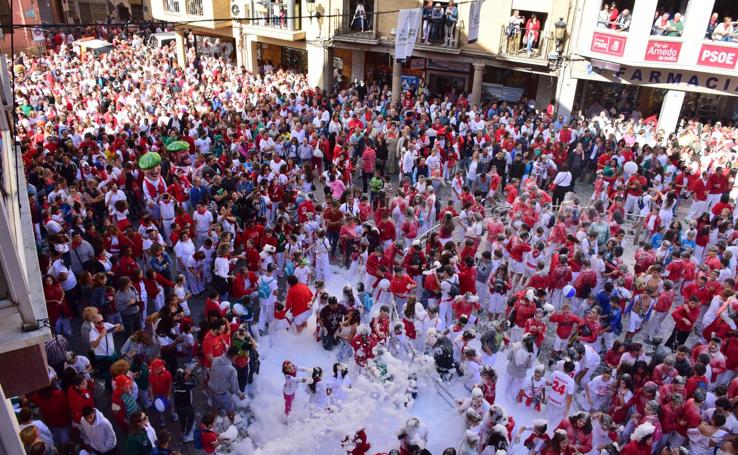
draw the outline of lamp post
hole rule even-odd
[[[563,44],[566,33],[566,26],[567,24],[561,16],[558,21],[554,25],[555,29],[554,34],[556,46],[556,52],[560,54],[563,50]]]

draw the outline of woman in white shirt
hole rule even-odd
[[[572,190],[573,178],[572,173],[568,170],[568,165],[564,163],[559,168],[558,172],[553,180],[552,184],[554,187],[552,204],[556,205],[560,204],[563,200],[566,193]]]
[[[194,243],[191,239],[187,231],[183,230],[178,241],[174,247],[174,251],[177,263],[178,270],[186,270],[186,261],[195,253],[196,249]]]

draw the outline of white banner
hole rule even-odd
[[[399,11],[398,15],[398,19],[395,36],[395,59],[397,60],[404,61],[406,57],[405,51],[406,52],[409,30],[409,15],[411,10],[404,9]]]
[[[417,8],[409,10],[408,21],[408,35],[406,43],[405,58],[409,58],[412,54],[415,45],[417,41],[419,32],[421,28],[422,14],[422,8]]]
[[[469,23],[468,42],[469,44],[474,43],[478,40],[479,34],[482,0],[476,0],[471,2],[469,12]]]
[[[421,24],[422,12],[420,7],[415,9],[403,9],[399,11],[395,39],[395,59],[404,61],[407,58],[411,56],[417,39]]]

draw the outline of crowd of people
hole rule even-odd
[[[77,55],[64,39],[44,56],[16,56],[17,141],[21,145],[53,339],[46,345],[51,386],[17,399],[21,437],[29,453],[168,454],[187,446],[210,453],[234,436],[216,434],[217,416],[236,422],[259,374],[259,341],[292,332],[338,355],[332,371],[300,367],[300,350],[284,362],[284,422],[290,426],[294,396],[305,393],[316,417],[345,397],[353,376],[368,373],[384,355],[430,359],[439,380],[463,385],[467,395],[454,404],[467,430],[460,441],[444,441],[445,454],[687,454],[738,454],[736,319],[736,206],[732,199],[736,128],[690,120],[674,135],[659,130],[654,117],[631,119],[612,106],[593,116],[557,117],[528,103],[487,102],[475,107],[464,94],[402,93],[400,105],[393,106],[388,88],[371,81],[330,94],[308,85],[305,76],[273,68],[256,75],[218,59],[187,54],[187,67],[177,67],[174,48],[148,48],[137,38],[113,38],[114,48],[102,56]],[[399,431],[396,447],[382,447],[388,454],[428,454],[429,431],[414,417]],[[372,438],[359,424],[341,447],[351,455],[370,454]],[[325,285],[344,268],[351,278],[340,295],[331,295]],[[167,431],[166,420],[179,420],[180,431]],[[199,405],[192,392],[203,390],[208,403]],[[501,395],[512,397],[513,407],[499,405]],[[528,426],[520,423],[530,413],[536,416]]]

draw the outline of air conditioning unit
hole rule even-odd
[[[231,0],[231,5],[230,10],[232,18],[238,18],[242,19],[250,16],[250,9],[248,6],[249,0]]]

